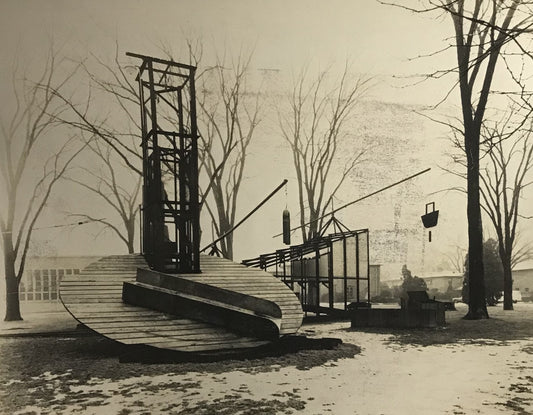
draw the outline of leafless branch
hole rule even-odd
[[[346,130],[345,125],[356,106],[369,87],[371,79],[365,78],[350,80],[347,62],[342,74],[332,87],[328,88],[328,72],[322,72],[316,78],[309,80],[307,68],[303,69],[293,84],[289,97],[289,111],[279,110],[278,117],[281,134],[291,148],[297,181],[303,240],[309,240],[322,225],[317,219],[322,216],[345,180],[361,161],[365,152],[363,149],[354,151],[352,156],[348,158],[339,179],[333,180],[331,172],[334,161],[338,161],[337,156],[340,141]],[[311,221],[310,229],[305,229],[303,225]],[[305,211],[305,206],[309,207],[308,217]]]

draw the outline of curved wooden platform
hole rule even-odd
[[[123,282],[135,282],[138,268],[149,268],[141,255],[106,256],[85,268],[80,274],[65,277],[60,286],[60,298],[67,309],[77,320],[91,329],[109,338],[128,345],[142,344],[165,349],[189,352],[199,352],[256,347],[268,342],[252,337],[244,337],[219,326],[124,303],[122,299]],[[255,268],[249,268],[222,258],[200,255],[202,274],[180,274],[179,277],[239,293],[275,302],[281,311],[279,330],[280,335],[295,333],[302,324],[303,314],[298,298],[285,284],[270,274]]]

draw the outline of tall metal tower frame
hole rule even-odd
[[[199,223],[198,179],[198,132],[196,116],[195,83],[194,79],[196,67],[171,61],[128,52],[127,55],[142,60],[136,80],[139,84],[142,138],[143,173],[142,232],[142,252],[151,267],[159,271],[181,273],[200,272],[199,253],[200,228]]]

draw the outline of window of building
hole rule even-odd
[[[42,300],[49,300],[50,298],[50,277],[49,270],[45,269],[47,270],[42,270]]]
[[[58,296],[58,287],[57,274],[57,270],[53,269],[51,270],[50,271],[50,299],[53,300],[57,300]]]
[[[41,274],[41,270],[34,270],[33,274],[34,284],[34,300],[42,300],[42,285]]]
[[[26,300],[26,288],[24,283],[24,279],[23,278],[20,282],[19,287],[19,299],[22,301]]]
[[[27,273],[27,283],[26,292],[27,292],[26,296],[26,300],[33,300],[34,298],[34,292],[33,294],[34,288],[34,277],[37,271],[37,275],[38,274],[38,270],[34,270]]]

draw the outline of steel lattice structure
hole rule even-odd
[[[142,238],[142,251],[151,267],[160,271],[184,273],[200,272],[199,255],[198,149],[198,133],[196,117],[195,86],[194,80],[196,68],[193,66],[128,52],[127,55],[142,60],[137,78],[139,85],[141,116],[143,168]]]

